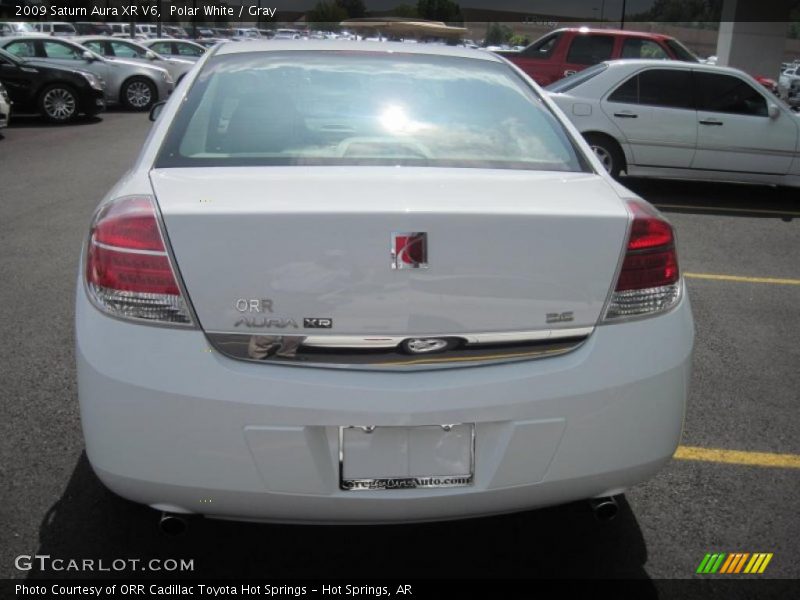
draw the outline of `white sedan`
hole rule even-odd
[[[492,53],[446,46],[289,40],[222,45],[201,59],[183,90],[165,104],[137,161],[100,203],[87,236],[77,290],[76,341],[80,404],[87,454],[97,475],[112,491],[170,515],[162,522],[174,523],[176,513],[264,521],[351,523],[425,521],[514,511],[590,498],[599,516],[613,516],[616,495],[655,474],[671,459],[680,437],[691,366],[693,319],[678,264],[673,228],[654,208],[612,180],[578,133],[532,82]]]
[[[798,151],[800,117],[749,76],[739,70],[709,65],[658,61],[622,60],[599,64],[553,84],[547,88],[550,96],[585,137],[607,170],[616,177],[624,170],[628,175],[686,179],[734,181],[792,186],[800,186],[800,155]]]

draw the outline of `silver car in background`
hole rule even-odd
[[[121,59],[110,61],[85,47],[70,40],[31,35],[0,38],[0,47],[13,54],[22,58],[35,58],[44,62],[88,71],[101,78],[106,84],[106,101],[110,104],[120,104],[131,110],[148,110],[154,103],[167,98],[174,88],[174,80],[167,70],[157,66]]]
[[[176,58],[171,58],[163,56],[151,49],[131,40],[126,40],[109,36],[85,36],[74,39],[76,42],[111,61],[131,61],[165,68],[176,83],[193,67],[193,61]]]
[[[188,40],[163,38],[141,41],[141,45],[152,50],[161,56],[180,59],[195,62],[201,58],[205,53],[207,48],[201,44]]]

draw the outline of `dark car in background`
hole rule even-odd
[[[14,107],[15,113],[38,113],[49,121],[56,123],[64,123],[75,119],[79,114],[94,115],[105,109],[104,82],[90,72],[42,64],[34,60],[21,59],[0,49],[0,81],[6,89]]]

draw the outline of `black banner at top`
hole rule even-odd
[[[229,23],[296,24],[329,22],[365,18],[382,19],[389,18],[422,19],[458,24],[477,22],[524,22],[533,24],[651,22],[694,23],[718,23],[722,21],[771,21],[784,22],[800,20],[800,0],[772,0],[767,3],[746,2],[731,0],[92,0],[0,0],[0,21],[88,21]]]

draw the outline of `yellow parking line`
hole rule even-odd
[[[773,210],[765,209],[734,208],[714,206],[682,205],[661,204],[653,204],[660,209],[673,209],[699,211],[713,211],[737,213],[764,214],[782,216],[800,217],[800,212],[794,211]]]
[[[734,464],[777,468],[800,469],[800,455],[730,450],[687,446],[678,446],[673,458],[681,460],[688,460]]]
[[[724,275],[701,273],[684,273],[685,277],[693,279],[700,279],[713,280],[755,283],[761,283],[781,285],[800,285],[800,279],[779,278],[761,277],[753,277],[729,275]]]

